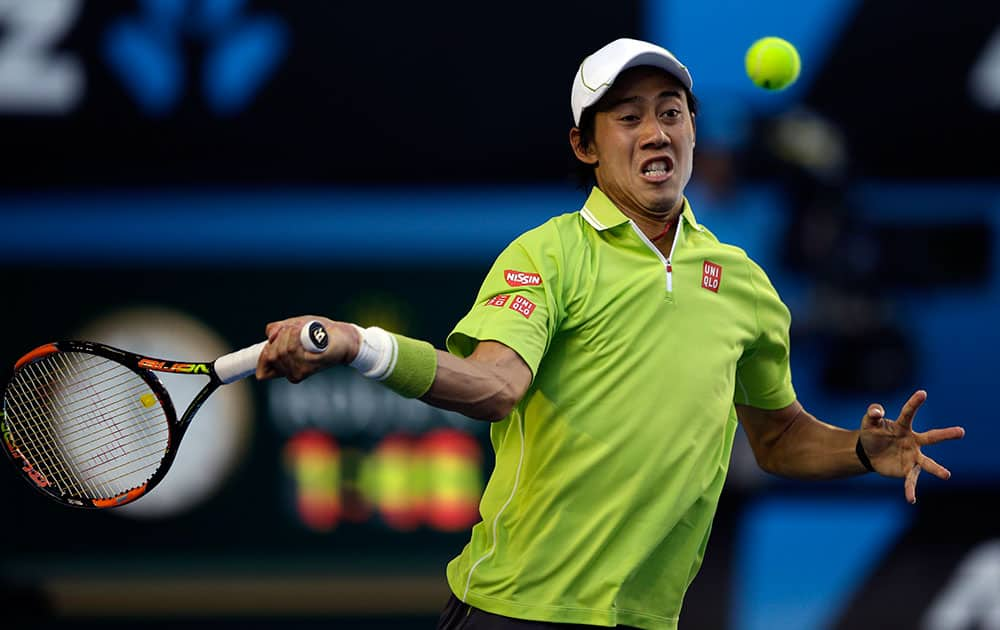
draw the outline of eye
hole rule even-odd
[[[664,117],[670,119],[675,119],[681,116],[681,110],[674,108],[670,108],[672,109],[668,109],[661,113],[661,117]]]

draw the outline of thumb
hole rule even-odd
[[[862,421],[862,428],[874,428],[880,426],[885,414],[883,407],[876,403],[869,406],[865,416]]]

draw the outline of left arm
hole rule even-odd
[[[848,430],[825,423],[807,412],[798,401],[779,410],[765,410],[743,405],[736,405],[737,414],[746,433],[759,466],[767,472],[786,477],[800,479],[828,479],[861,474],[867,471],[858,458],[856,448],[859,439],[876,472],[884,476],[905,478],[904,489],[907,501],[916,502],[915,487],[920,471],[924,470],[942,479],[951,477],[948,470],[920,451],[922,446],[964,437],[964,430],[960,426],[917,433],[911,429],[915,412],[926,399],[926,392],[921,390],[913,394],[903,407],[897,420],[886,419],[881,405],[870,405],[859,430]]]
[[[787,407],[776,410],[764,410],[749,406],[736,405],[737,414],[746,434],[758,465],[765,471],[779,476],[798,479],[827,479],[862,474],[867,472],[856,456],[855,447],[859,432],[847,430],[823,422],[807,412],[799,402],[795,401]]]

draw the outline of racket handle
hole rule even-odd
[[[323,325],[318,320],[311,320],[304,325],[300,332],[300,341],[304,349],[313,353],[321,353],[327,348],[329,340],[329,336]]]
[[[268,342],[264,341],[218,358],[214,363],[215,373],[223,384],[228,384],[245,378],[255,373],[258,360]]]
[[[264,341],[218,358],[214,363],[215,373],[223,384],[228,384],[253,375],[256,371],[257,364],[260,356],[268,342]],[[314,353],[322,353],[328,345],[328,334],[322,324],[315,320],[307,322],[303,327],[300,336],[300,340],[305,350]]]

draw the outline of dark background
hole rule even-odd
[[[947,484],[923,475],[916,507],[904,504],[900,482],[870,478],[812,484],[784,482],[757,472],[741,435],[704,565],[686,600],[681,628],[934,628],[964,630],[983,627],[1000,598],[995,582],[981,577],[996,569],[998,466],[993,449],[1000,284],[995,250],[1000,201],[996,147],[1000,139],[1000,87],[974,83],[1000,68],[1000,8],[989,2],[880,1],[766,2],[749,10],[729,3],[613,2],[370,4],[201,1],[23,2],[0,4],[0,263],[7,334],[0,337],[4,379],[22,353],[132,307],[166,309],[194,319],[234,349],[258,341],[268,320],[309,312],[394,328],[439,346],[473,300],[481,278],[505,242],[554,214],[575,211],[586,195],[569,180],[570,84],[581,57],[618,36],[656,39],[690,65],[703,109],[690,198],[700,221],[762,263],[793,312],[793,366],[798,396],[818,417],[852,429],[870,402],[882,402],[891,416],[918,386],[931,393],[917,428],[962,423],[969,438],[930,453],[955,473]],[[431,627],[447,596],[443,567],[467,542],[469,525],[447,532],[426,523],[401,528],[370,495],[327,531],[312,529],[295,506],[296,484],[282,453],[294,435],[274,405],[281,383],[248,387],[255,412],[251,442],[216,491],[187,509],[153,519],[65,509],[43,499],[13,474],[0,476],[5,550],[0,565],[0,603],[19,627]],[[323,418],[318,405],[303,429],[318,429],[359,461],[370,461],[397,427],[413,427],[412,440],[453,421],[404,409],[351,434],[340,431],[353,416]],[[803,77],[784,93],[763,93],[743,76],[741,53],[756,36],[787,35],[803,54]],[[59,105],[16,98],[39,87],[54,64],[68,64],[80,90]],[[481,444],[483,476],[492,464],[484,427],[470,420],[458,428]],[[25,44],[43,4],[51,30],[39,47]],[[350,374],[337,372],[309,393],[349,383]],[[14,66],[26,56],[40,63],[24,74]]]

